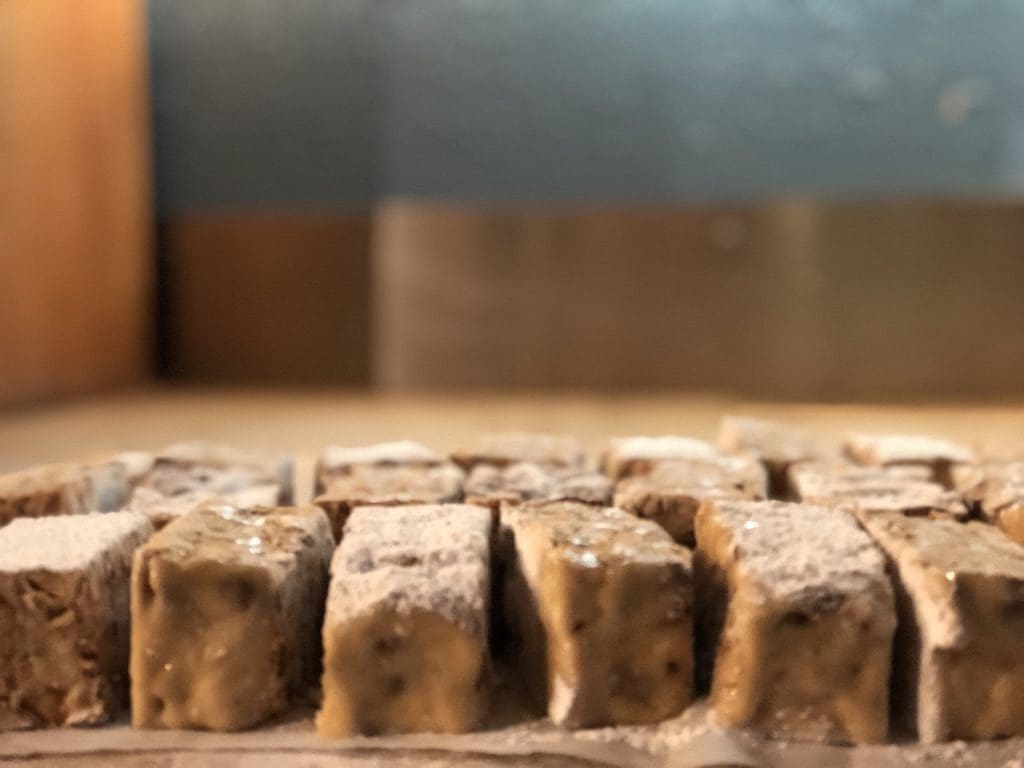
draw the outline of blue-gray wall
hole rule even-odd
[[[386,195],[522,200],[695,200],[745,198],[796,191],[843,196],[1018,194],[1024,189],[1024,0],[287,0],[149,0],[159,206],[163,214],[208,207],[362,202]]]

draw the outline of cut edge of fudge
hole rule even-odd
[[[571,502],[528,502],[521,505],[502,505],[502,553],[506,563],[505,597],[506,621],[515,640],[519,667],[528,682],[532,697],[545,708],[554,724],[567,728],[656,722],[678,714],[693,701],[692,555],[676,543],[657,525],[611,507],[602,508]]]
[[[131,664],[133,726],[144,728],[195,728],[230,732],[253,727],[283,712],[314,681],[319,668],[319,630],[327,581],[327,568],[334,545],[326,515],[317,507],[243,507],[212,505],[194,509],[167,525],[136,552],[132,572],[132,625]]]
[[[900,619],[897,635],[893,698],[894,710],[902,725],[916,731],[920,741],[928,743],[958,739],[984,739],[1024,734],[1024,704],[1014,692],[1024,686],[1024,651],[1018,639],[1024,631],[1024,550],[993,526],[978,522],[960,524],[947,520],[931,520],[890,513],[858,516],[862,524],[887,555],[896,587]]]
[[[519,503],[534,500],[559,501],[570,501],[605,506],[610,505],[614,486],[610,478],[600,473],[585,469],[564,467],[556,468],[543,466],[529,462],[518,462],[504,466],[482,463],[473,467],[466,479],[464,493],[466,502],[486,506],[497,514],[503,503]]]
[[[888,731],[888,685],[893,634],[896,627],[893,591],[885,569],[885,557],[846,509],[771,501],[708,500],[698,512],[696,567],[700,664],[704,683],[710,683],[712,714],[723,725],[751,728],[769,735],[801,740],[878,743],[884,741]]]
[[[461,503],[388,507],[357,507],[350,515],[340,544],[333,557],[323,636],[324,649],[323,703],[317,717],[317,732],[327,737],[418,731],[461,732],[474,729],[484,714],[489,673],[488,626],[492,517],[485,508]]]
[[[0,621],[9,635],[0,644],[0,667],[6,671],[0,678],[0,731],[13,728],[99,724],[115,719],[128,704],[129,582],[133,552],[152,534],[152,526],[144,516],[129,512],[93,513],[65,516],[17,519],[0,531]]]
[[[399,440],[356,446],[328,445],[324,448],[316,462],[314,480],[314,496],[323,493],[332,478],[347,474],[354,466],[431,466],[443,463],[444,457],[427,446],[411,440]]]

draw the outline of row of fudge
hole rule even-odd
[[[308,687],[323,660],[323,702],[317,724],[324,735],[473,728],[486,707],[492,641],[503,640],[553,721],[567,727],[658,721],[679,712],[707,685],[718,721],[788,737],[878,742],[887,735],[890,674],[896,712],[909,718],[923,740],[990,737],[1024,731],[1024,707],[1016,703],[1024,661],[1018,640],[1024,551],[992,526],[963,521],[974,513],[996,523],[1011,505],[987,506],[991,488],[1014,461],[982,462],[961,445],[911,438],[857,438],[835,453],[790,430],[751,420],[727,419],[717,447],[687,438],[631,438],[611,442],[596,473],[587,469],[584,450],[570,438],[517,435],[486,438],[479,449],[444,458],[413,442],[326,450],[317,467],[317,508],[259,507],[287,502],[293,489],[286,463],[198,445],[172,447],[152,460],[134,455],[78,471],[87,481],[51,483],[0,480],[0,509],[43,519],[15,521],[0,533],[0,619],[14,631],[0,645],[0,727],[104,721],[125,695],[129,626],[133,722],[142,727],[246,728],[270,718]],[[129,508],[126,512],[49,517],[90,506]],[[248,503],[238,496],[267,487],[274,500]],[[121,501],[97,503],[121,482]],[[763,501],[769,492],[790,502]]]

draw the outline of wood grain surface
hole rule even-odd
[[[149,371],[152,300],[152,218],[149,119],[143,4],[140,0],[105,0],[101,2],[4,0],[0,4],[0,287],[0,403],[90,391],[137,381]]]

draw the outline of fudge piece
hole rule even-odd
[[[129,608],[129,581],[133,551],[153,532],[147,518],[127,511],[15,520],[0,532],[0,729],[101,723],[115,719],[128,700]]]
[[[545,706],[552,722],[567,728],[656,722],[679,714],[694,698],[692,630],[693,589],[690,552],[674,542],[659,526],[610,507],[602,508],[571,502],[529,502],[523,505],[502,507],[502,545],[509,560],[505,586],[506,619],[520,670],[537,702]]]
[[[352,509],[361,506],[383,506],[416,505],[455,502],[461,499],[464,474],[455,464],[446,463],[435,466],[402,466],[398,465],[380,466],[368,465],[354,466],[347,475],[333,479],[326,490],[313,501],[327,513],[335,540],[340,541],[344,525]]]
[[[1024,461],[1003,463],[989,463],[978,465],[960,465],[953,468],[953,486],[972,506],[983,520],[1000,528],[1006,535],[1017,543],[1024,544]]]
[[[168,496],[199,490],[206,490],[217,494],[230,493],[258,486],[275,485],[279,488],[275,504],[290,504],[294,496],[294,461],[291,457],[252,453],[216,444],[196,441],[175,444],[163,449],[156,457],[152,468],[136,485],[155,489]]]
[[[122,463],[115,461],[92,466],[72,463],[47,465],[0,476],[0,527],[17,518],[75,514],[94,511],[112,511],[122,506],[128,494],[128,479],[125,467]]]
[[[314,496],[323,493],[332,481],[349,474],[355,467],[363,466],[376,467],[401,466],[412,467],[427,467],[441,464],[445,459],[429,448],[418,443],[407,441],[388,442],[356,447],[330,446],[324,449],[315,467],[314,488]]]
[[[129,487],[134,488],[143,481],[152,470],[156,461],[156,457],[153,453],[138,451],[126,451],[117,454],[110,458],[110,462],[118,462],[124,466]]]
[[[425,731],[455,733],[469,731],[479,723],[485,708],[488,669],[488,617],[491,514],[482,507],[467,505],[428,505],[392,507],[359,507],[349,516],[341,543],[331,563],[331,580],[323,632],[324,655],[323,704],[316,721],[319,734],[330,737]]]
[[[232,487],[231,483],[213,483],[211,488],[201,484],[192,489],[184,488],[175,493],[168,495],[152,487],[140,486],[135,489],[125,509],[147,515],[156,530],[160,530],[173,520],[195,509],[213,505],[226,505],[244,508],[268,506],[277,506],[281,493],[281,486],[275,484],[244,486],[236,490],[220,489],[218,485]]]
[[[926,467],[931,470],[933,480],[949,487],[951,466],[960,463],[969,463],[975,460],[975,452],[970,446],[944,439],[917,435],[888,434],[884,435],[854,434],[847,437],[842,446],[846,455],[858,464],[870,466],[914,465]]]
[[[813,437],[801,430],[766,420],[726,415],[721,421],[716,447],[727,453],[746,453],[754,456],[763,463],[768,473],[771,496],[779,498],[791,497],[788,481],[788,470],[794,463],[824,458],[826,452]]]
[[[775,737],[860,743],[885,741],[888,724],[888,684],[893,638],[896,622],[893,592],[885,570],[885,559],[850,514],[841,510],[772,501],[711,500],[701,507],[697,517],[695,571],[698,600],[698,640],[702,653],[701,663],[712,662],[711,705],[714,719],[721,725],[748,728]]]
[[[132,570],[131,595],[132,624],[131,639],[132,722],[135,727],[233,731],[252,727],[283,711],[291,698],[315,680],[319,662],[318,635],[333,541],[325,514],[318,508],[242,508],[213,505],[191,511],[169,524],[136,553]]]
[[[828,506],[850,504],[866,512],[898,512],[905,515],[965,520],[971,512],[959,494],[925,478],[931,477],[931,470],[924,466],[860,467],[837,464],[821,464],[809,463],[793,466],[790,471],[791,485],[796,499],[806,503]]]
[[[478,464],[470,473],[464,488],[466,502],[490,507],[496,516],[503,502],[513,504],[529,500],[566,500],[605,506],[611,502],[613,483],[606,475],[578,468],[548,468],[528,462],[520,462],[502,467],[489,464]]]
[[[960,739],[987,739],[1024,734],[1024,642],[1024,549],[992,526],[977,522],[959,524],[946,520],[930,520],[890,514],[861,515],[863,525],[885,551],[897,579],[899,626],[896,639],[893,690],[893,711],[926,742]]]
[[[641,436],[611,439],[601,458],[601,471],[616,480],[635,475],[648,473],[658,464],[665,461],[714,460],[722,455],[710,443],[686,437],[668,436],[648,437]]]
[[[615,506],[639,517],[653,520],[668,532],[676,542],[692,547],[694,543],[694,520],[697,510],[703,501],[713,498],[766,499],[768,494],[768,483],[766,471],[760,462],[748,456],[730,456],[713,460],[674,461],[662,463],[648,474],[629,477],[619,482],[615,494]]]
[[[574,436],[519,432],[484,434],[475,450],[458,451],[452,454],[452,460],[468,471],[481,464],[503,467],[513,464],[526,462],[550,468],[582,469],[586,463],[586,452],[582,443]]]

